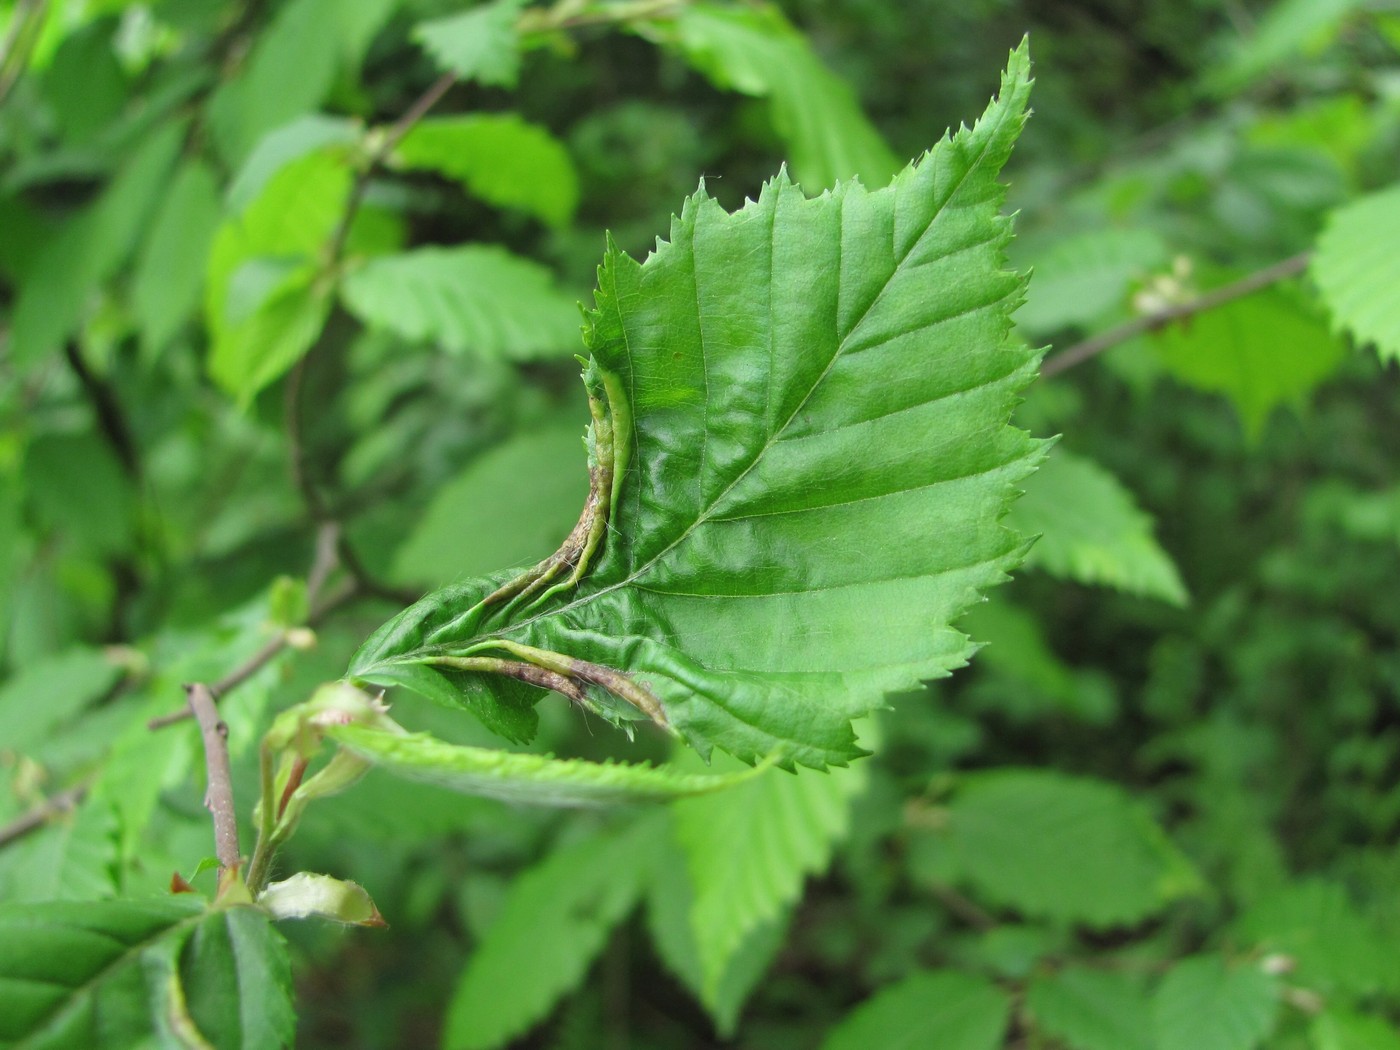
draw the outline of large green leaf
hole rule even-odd
[[[1022,541],[998,522],[1016,487],[1043,454],[1040,445],[1007,423],[1018,392],[1032,375],[1038,355],[1007,338],[1023,280],[1000,267],[1011,224],[997,212],[1004,195],[996,177],[1023,122],[1029,82],[1025,47],[1013,54],[1000,97],[976,126],[945,140],[879,192],[848,183],[811,201],[781,175],[732,215],[702,193],[687,201],[670,237],[642,265],[610,246],[587,326],[594,479],[600,489],[579,524],[603,545],[595,565],[586,564],[591,547],[572,548],[575,575],[509,601],[526,585],[505,575],[446,589],[409,608],[363,645],[349,669],[353,679],[392,683],[404,667],[474,669],[483,659],[532,661],[581,682],[579,699],[617,712],[623,699],[677,730],[706,754],[715,745],[749,761],[782,750],[786,760],[821,767],[860,755],[849,721],[881,705],[886,691],[911,688],[964,664],[974,648],[950,623],[1021,557]]]
[[[721,982],[746,940],[767,925],[775,923],[801,894],[804,878],[827,867],[834,845],[848,832],[851,800],[867,784],[864,765],[820,775],[805,771],[796,776],[775,770],[721,794],[678,802],[672,809],[676,837],[683,852],[693,896],[689,920],[698,955],[702,998],[709,1004],[717,1001]]]
[[[582,444],[580,423],[544,425],[516,435],[473,460],[438,491],[396,553],[392,573],[395,579],[438,586],[507,565],[526,564],[565,536],[589,489],[576,461]]]
[[[204,911],[196,899],[180,898],[162,900],[0,905],[0,1045],[31,1050],[125,1050],[136,1045],[189,1046],[259,1050],[291,1045],[293,1030],[289,970],[285,947],[263,912],[246,907]]]
[[[561,355],[576,345],[581,317],[575,300],[558,289],[550,272],[539,264],[492,245],[470,245],[453,248],[427,247],[371,259],[345,278],[340,292],[347,308],[368,324],[392,331],[409,340],[433,340],[451,351],[522,360]]]
[[[0,690],[0,737],[6,750],[22,753],[45,740],[47,736],[109,690],[119,675],[119,667],[101,650],[88,648],[73,648],[31,664],[10,678]]]
[[[941,1050],[995,1050],[1002,1045],[1011,1007],[1011,997],[984,978],[952,971],[919,971],[884,989],[859,1006],[826,1036],[821,1050],[866,1050],[877,1047],[883,1050],[921,1050],[926,1047]]]
[[[1153,1050],[1150,1007],[1141,982],[1128,974],[1072,966],[1055,973],[1034,977],[1027,990],[1026,1005],[1039,1031],[1061,1040],[1073,1050]]]
[[[1142,920],[1182,894],[1197,889],[1197,877],[1187,861],[1121,790],[1107,783],[1041,771],[995,770],[968,775],[948,811],[947,832],[962,877],[976,888],[979,897],[1030,915],[1103,927]]]
[[[484,1050],[504,1044],[540,1021],[558,1000],[581,982],[590,964],[604,946],[609,932],[634,907],[651,872],[651,864],[664,824],[654,816],[615,831],[595,834],[556,852],[514,881],[500,913],[467,963],[449,1008],[442,1041],[444,1050]]]
[[[1179,960],[1163,979],[1153,999],[1154,1029],[1159,1050],[1248,1050],[1258,1047],[1274,1026],[1279,1004],[1279,982],[1256,965],[1227,966],[1218,956],[1198,955]]]
[[[1394,292],[1400,281],[1400,265],[1393,247],[1400,239],[1400,184],[1350,203],[1333,212],[1320,239],[1311,266],[1311,275],[1316,282],[1337,326],[1349,332],[1359,343],[1373,343],[1383,359],[1400,359],[1400,299]]]
[[[1027,482],[1026,496],[1017,502],[1008,516],[1008,523],[1019,532],[1041,536],[1026,562],[1062,577],[1090,584],[1101,584],[1183,605],[1188,597],[1175,565],[1153,536],[1152,519],[1136,505],[1131,494],[1115,477],[1091,461],[1060,449]]]
[[[788,148],[788,160],[796,179],[813,192],[857,176],[871,186],[882,186],[899,168],[898,160],[863,113],[849,86],[824,66],[802,34],[795,30],[775,5],[727,5],[696,3],[683,6],[673,22],[656,26],[656,32],[719,87],[770,100],[774,130]]]
[[[1247,435],[1257,439],[1271,411],[1279,405],[1301,406],[1314,388],[1338,367],[1345,354],[1342,344],[1331,334],[1316,309],[1293,288],[1276,286],[1195,316],[1166,329],[1153,338],[1153,344],[1170,374],[1199,389],[1228,395],[1239,414]]]
[[[494,205],[523,211],[557,227],[568,224],[578,200],[577,174],[566,148],[543,127],[527,122],[514,113],[468,115],[428,119],[419,123],[401,140],[391,159],[402,168],[434,170],[461,183],[469,192]]]

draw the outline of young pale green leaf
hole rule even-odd
[[[1080,583],[1099,584],[1184,606],[1188,596],[1175,565],[1153,536],[1152,519],[1136,505],[1130,492],[1112,475],[1092,461],[1060,449],[1050,456],[1037,473],[1026,481],[1026,495],[1012,507],[1007,524],[1021,533],[1040,536],[1025,563]]]
[[[706,754],[715,745],[749,762],[780,750],[787,760],[823,768],[860,755],[849,721],[881,705],[887,691],[912,688],[964,664],[974,647],[950,623],[1021,558],[1023,543],[998,520],[1043,449],[1007,422],[1018,392],[1033,374],[1037,353],[1009,341],[1009,313],[1019,301],[1023,280],[1000,267],[1011,224],[997,212],[1004,194],[996,179],[1024,120],[1030,72],[1025,47],[1014,53],[1000,95],[977,125],[945,140],[883,190],[869,192],[854,182],[811,200],[781,175],[732,215],[702,192],[687,202],[665,242],[642,265],[610,246],[584,337],[612,411],[616,477],[602,552],[572,590],[547,592],[535,604],[483,602],[505,578],[468,583],[431,595],[386,625],[357,652],[349,672],[356,680],[392,682],[397,667],[520,652],[561,654],[620,689],[652,697],[667,722]]]
[[[883,186],[899,169],[899,161],[863,113],[848,84],[830,72],[813,53],[806,38],[795,30],[776,6],[765,4],[738,6],[696,2],[682,7],[673,22],[656,25],[655,32],[719,87],[770,100],[774,130],[789,150],[788,162],[796,179],[814,193],[856,176],[871,186]]]
[[[1197,955],[1178,961],[1161,981],[1153,1000],[1153,1026],[1158,1050],[1248,1050],[1260,1046],[1275,1024],[1280,992],[1278,981],[1255,965],[1228,966],[1217,956]]]
[[[1057,972],[1033,978],[1026,992],[1026,1005],[1037,1031],[1060,1040],[1071,1050],[1154,1050],[1149,1001],[1140,982],[1128,974],[1077,967],[1068,967]]]
[[[526,0],[494,0],[461,13],[421,23],[414,28],[413,37],[432,57],[439,66],[465,80],[475,80],[487,86],[514,88],[518,78],[520,59],[520,42],[515,23]]]
[[[424,733],[394,734],[364,726],[349,725],[328,728],[327,735],[352,753],[393,774],[438,785],[462,793],[512,802],[564,807],[608,806],[636,802],[664,801],[725,791],[760,774],[750,767],[725,775],[686,774],[670,768],[616,763],[600,763],[450,744]]]
[[[1345,354],[1342,344],[1330,333],[1314,307],[1304,301],[1296,289],[1275,286],[1199,315],[1161,331],[1152,342],[1169,373],[1193,387],[1227,396],[1235,406],[1248,436],[1257,440],[1270,413],[1279,405],[1301,406],[1314,388],[1337,368]]]
[[[865,786],[867,779],[863,764],[821,775],[807,771],[794,775],[775,769],[723,794],[679,802],[672,809],[675,837],[683,852],[693,896],[689,919],[700,966],[702,999],[716,1003],[721,983],[747,939],[766,925],[776,922],[800,896],[806,876],[826,869],[833,847],[848,831],[851,801]]]
[[[316,917],[347,925],[383,927],[387,925],[367,892],[356,883],[316,873],[300,872],[284,880],[270,884],[258,895],[257,904],[277,919]]]
[[[148,358],[161,351],[186,321],[194,314],[200,304],[205,259],[221,217],[218,189],[214,174],[207,165],[195,158],[183,162],[167,189],[136,266],[132,284],[132,306]]]
[[[435,495],[395,555],[391,577],[400,581],[441,586],[452,581],[481,575],[505,565],[526,565],[566,536],[588,492],[587,478],[577,469],[583,422],[551,423],[517,434],[471,461],[463,471],[445,484]]]
[[[1028,290],[1026,303],[1016,312],[1017,327],[1035,336],[1047,336],[1067,326],[1087,326],[1127,307],[1132,284],[1168,261],[1168,248],[1159,235],[1145,228],[1123,229],[1109,228],[1058,238],[1041,253],[1020,252],[1018,256],[1034,264],[1034,278]]]
[[[1043,771],[998,770],[966,775],[947,813],[947,834],[961,875],[985,900],[1037,917],[1101,927],[1143,920],[1176,898],[1198,889],[1198,877],[1186,859],[1120,789],[1111,784]]]
[[[0,905],[0,1045],[36,1050],[126,1050],[131,1046],[166,1045],[266,1050],[290,1045],[293,1033],[289,969],[285,947],[263,912],[246,907],[207,911],[191,897],[158,900]]]
[[[269,181],[287,165],[325,147],[337,146],[352,147],[360,140],[364,130],[357,121],[315,113],[310,113],[299,117],[261,137],[229,185],[226,196],[227,206],[232,213],[239,214],[256,201]]]
[[[1383,359],[1400,359],[1400,304],[1394,290],[1400,286],[1400,265],[1393,247],[1400,239],[1400,184],[1351,202],[1333,212],[1318,242],[1310,270],[1337,327],[1348,332],[1359,343],[1372,343]]]
[[[452,352],[469,352],[487,357],[526,360],[563,357],[576,345],[581,321],[577,301],[559,290],[550,271],[535,262],[490,245],[470,245],[453,248],[427,247],[371,259],[346,277],[340,288],[344,306],[368,325],[392,331],[406,339],[434,341]]]
[[[322,272],[324,246],[344,214],[353,178],[343,148],[327,147],[290,162],[274,175],[251,204],[225,221],[217,233],[208,260],[205,309],[212,342],[208,369],[220,385],[246,403],[256,392],[277,379],[305,353],[320,332],[330,308],[330,282]]]
[[[469,115],[426,119],[414,127],[397,146],[391,160],[403,169],[436,171],[461,183],[465,189],[488,203],[534,215],[554,227],[568,225],[578,201],[578,179],[567,149],[543,127],[526,122],[515,113]]]
[[[1294,980],[1329,997],[1355,998],[1400,990],[1400,958],[1387,938],[1354,907],[1342,885],[1319,880],[1313,880],[1284,887],[1253,904],[1239,920],[1235,928],[1240,941],[1270,953],[1282,953],[1292,960]]]
[[[551,854],[541,863],[514,880],[499,916],[469,959],[449,1007],[442,1042],[443,1050],[486,1050],[503,1045],[542,1020],[559,999],[578,985],[614,927],[632,910],[652,872],[652,859],[666,827],[657,814],[611,832],[598,833]]]
[[[1011,1008],[1011,997],[984,978],[953,971],[919,971],[882,990],[856,1008],[828,1034],[821,1050],[921,1050],[926,1047],[941,1050],[994,1050],[1002,1046]]]

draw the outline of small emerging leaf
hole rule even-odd
[[[386,923],[367,892],[357,883],[336,879],[326,875],[301,872],[285,880],[270,884],[258,895],[257,904],[278,919],[317,917],[348,925],[383,927]]]
[[[1310,271],[1338,328],[1348,331],[1358,343],[1373,343],[1382,359],[1400,359],[1400,298],[1394,292],[1400,285],[1400,263],[1394,249],[1400,238],[1400,184],[1342,206],[1333,213],[1319,241]]]
[[[461,13],[421,23],[413,31],[414,38],[442,68],[449,70],[463,79],[475,80],[487,86],[514,87],[518,78],[520,59],[520,44],[515,22],[526,0],[494,0]]]

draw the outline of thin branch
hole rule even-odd
[[[98,426],[128,476],[138,478],[140,471],[140,462],[136,444],[123,409],[111,387],[90,370],[75,340],[67,340],[63,347],[64,357],[90,403],[97,420]]]
[[[208,785],[205,803],[213,817],[216,853],[220,866],[220,880],[229,872],[238,870],[241,860],[227,740],[228,726],[219,717],[214,698],[208,686],[201,682],[185,686],[189,706],[200,726],[205,751]]]
[[[53,817],[72,811],[84,799],[90,784],[83,782],[59,792],[15,819],[0,829],[0,849],[49,823]]]
[[[1041,368],[1041,378],[1047,378],[1056,375],[1132,338],[1160,329],[1174,322],[1215,308],[1302,273],[1310,261],[1310,253],[1303,252],[1186,302],[1173,305],[1131,320],[1072,346],[1048,359]]]

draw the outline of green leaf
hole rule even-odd
[[[1160,237],[1149,229],[1137,228],[1096,230],[1055,239],[1044,252],[1033,256],[1034,269],[1025,304],[1015,313],[1018,327],[1038,337],[1072,326],[1086,327],[1127,306],[1131,286],[1167,261],[1168,249]]]
[[[517,84],[520,60],[520,41],[515,22],[526,0],[495,0],[458,14],[421,23],[414,28],[413,37],[432,57],[439,66],[465,80],[475,80],[484,85],[511,88]]]
[[[805,877],[826,869],[835,844],[848,832],[851,800],[864,789],[867,779],[863,764],[822,775],[807,771],[796,775],[774,770],[722,794],[679,802],[672,809],[675,837],[682,849],[693,895],[689,920],[700,967],[702,997],[708,1005],[717,1002],[721,983],[748,938],[777,921],[800,896]]]
[[[1393,249],[1400,236],[1400,183],[1382,191],[1361,198],[1333,211],[1317,245],[1310,270],[1337,328],[1347,331],[1358,343],[1373,343],[1382,359],[1400,359],[1400,306],[1394,293],[1400,278],[1400,266]]]
[[[157,212],[134,273],[131,293],[133,311],[148,357],[160,352],[201,303],[205,261],[221,216],[217,183],[209,167],[197,159],[186,160],[176,173]]]
[[[246,906],[210,910],[181,949],[178,965],[179,980],[183,988],[183,1005],[190,1023],[215,1047],[262,1048],[290,1047],[295,1033],[290,965],[284,940],[262,910]]]
[[[919,971],[880,991],[854,1010],[831,1031],[822,1044],[822,1050],[920,1050],[925,1047],[940,1050],[996,1050],[1002,1045],[1011,1010],[1011,997],[984,978],[952,971]]]
[[[392,578],[435,585],[483,574],[504,565],[525,565],[566,536],[587,494],[587,480],[577,466],[582,429],[580,424],[550,424],[516,434],[471,461],[463,471],[440,488],[395,555]]]
[[[39,253],[20,288],[13,315],[9,354],[21,370],[37,362],[56,349],[77,330],[98,287],[117,273],[125,263],[160,199],[176,161],[185,131],[184,122],[159,124],[121,168],[95,204],[68,222]]]
[[[606,806],[628,803],[660,801],[724,791],[755,777],[755,770],[747,768],[727,775],[684,774],[671,768],[617,763],[599,763],[446,743],[426,733],[392,734],[363,725],[329,727],[326,734],[347,750],[396,775],[433,784],[459,792],[511,802],[567,807]]]
[[[1278,982],[1256,966],[1228,967],[1220,957],[1200,955],[1178,961],[1163,979],[1153,998],[1153,1018],[1158,1050],[1247,1050],[1259,1046],[1274,1026],[1279,1000]]]
[[[0,688],[0,740],[5,750],[21,753],[45,741],[54,731],[109,691],[119,676],[121,670],[99,649],[73,648],[28,665]]]
[[[285,949],[263,912],[243,907],[204,912],[198,900],[176,898],[159,900],[0,905],[0,1042],[28,1049],[126,1050],[131,1046],[172,1045],[259,1050],[291,1045],[290,974]]]
[[[653,880],[648,897],[648,926],[654,948],[667,968],[693,992],[710,1014],[721,1037],[727,1039],[734,1035],[743,1005],[771,965],[786,938],[792,907],[786,907],[780,916],[750,930],[716,979],[707,980],[692,919],[695,896],[685,869],[685,856],[672,840],[657,861],[656,870],[665,874]]]
[[[324,248],[347,208],[352,176],[343,151],[331,146],[289,163],[270,179],[253,203],[224,222],[215,238],[208,262],[205,309],[212,340],[209,371],[219,384],[246,404],[256,392],[277,379],[297,361],[318,336],[330,307],[330,280],[324,273]]]
[[[1305,53],[1316,53],[1334,39],[1348,17],[1363,5],[1360,0],[1282,0],[1263,11],[1262,16],[1249,34],[1234,41],[1225,64],[1208,79],[1214,90],[1221,94],[1234,93],[1257,79],[1277,76]]]
[[[1064,1042],[1070,1050],[1155,1050],[1151,1035],[1151,1010],[1140,983],[1129,975],[1074,966],[1051,974],[1033,978],[1027,990],[1026,1005],[1034,1019],[1036,1030]]]
[[[1041,445],[1007,424],[1011,408],[1035,367],[1036,353],[1008,341],[1009,317],[1023,282],[999,266],[1011,226],[997,212],[1003,193],[995,178],[1023,121],[1029,82],[1026,50],[1014,52],[1001,97],[973,130],[963,129],[878,192],[849,183],[812,201],[781,175],[740,211],[728,214],[703,192],[687,201],[671,235],[642,265],[610,247],[586,331],[595,413],[606,396],[615,475],[602,554],[570,593],[545,592],[534,604],[483,602],[507,577],[460,585],[428,597],[382,628],[353,658],[350,676],[373,681],[397,668],[502,653],[587,663],[587,701],[603,705],[628,693],[643,711],[647,702],[706,755],[714,745],[750,762],[780,749],[788,760],[822,768],[860,755],[849,721],[881,705],[886,691],[911,688],[964,664],[973,646],[949,624],[1020,559],[1022,542],[998,522],[1017,485],[1041,456]]]
[[[1294,980],[1325,995],[1349,998],[1400,991],[1400,959],[1388,939],[1354,907],[1342,885],[1318,879],[1284,887],[1255,903],[1236,923],[1238,937],[1270,953],[1281,953],[1292,959]]]
[[[1162,909],[1169,901],[1198,889],[1198,878],[1186,859],[1167,841],[1162,832],[1121,790],[1111,784],[1043,771],[996,770],[966,775],[947,813],[947,834],[963,878],[978,890],[979,897],[1032,916],[1099,927],[1137,922]]]
[[[453,352],[521,360],[561,357],[576,345],[580,323],[577,301],[559,291],[549,269],[497,246],[469,245],[455,248],[428,247],[371,259],[346,277],[340,288],[345,307],[368,325],[389,330],[408,340],[435,342]]]
[[[1384,1017],[1351,1012],[1330,1007],[1315,1018],[1310,1028],[1311,1046],[1316,1050],[1400,1050],[1400,1035],[1393,1022]]]
[[[1187,593],[1173,561],[1153,537],[1152,519],[1136,505],[1130,492],[1111,474],[1087,458],[1059,449],[1026,482],[1026,495],[1014,505],[1006,521],[1016,532],[1040,536],[1025,563],[1079,583],[1106,585],[1127,592],[1158,598],[1180,607],[1187,603]]]
[[[777,7],[769,4],[723,6],[707,2],[683,6],[673,22],[656,27],[656,33],[673,46],[696,68],[719,87],[770,100],[773,129],[789,150],[788,162],[796,179],[813,193],[857,176],[871,187],[883,186],[899,169],[900,163],[863,112],[849,86],[825,67],[811,49],[807,39],[791,25]]]
[[[55,817],[42,829],[18,845],[11,845],[2,855],[7,870],[0,877],[0,891],[7,901],[96,900],[116,896],[116,878],[119,856],[119,829],[115,813],[110,805],[99,799],[86,801],[75,812]]]
[[[514,209],[536,216],[552,226],[567,226],[578,202],[578,179],[567,149],[543,127],[527,122],[515,113],[470,115],[427,119],[415,126],[396,147],[392,159],[396,166],[410,170],[432,170],[460,182],[467,191],[495,206]]]
[[[1339,366],[1345,350],[1311,306],[1302,299],[1296,289],[1275,286],[1198,315],[1162,331],[1152,340],[1159,357],[1172,375],[1197,389],[1225,394],[1232,401],[1250,438],[1257,439],[1271,411],[1279,405],[1302,406],[1313,389]]]
[[[240,168],[227,190],[227,205],[232,213],[240,213],[256,200],[273,177],[290,163],[330,146],[352,147],[359,142],[363,130],[357,121],[315,113],[310,113],[299,117],[263,136]]]
[[[363,0],[349,5],[336,0],[294,0],[279,7],[268,28],[256,35],[254,49],[237,76],[221,85],[206,110],[219,150],[234,169],[246,160],[265,135],[320,107],[333,90],[337,77],[355,71],[375,34],[399,4],[399,0]]]
[[[664,824],[654,816],[613,831],[597,833],[557,851],[513,881],[500,913],[467,963],[449,1007],[442,1042],[444,1050],[482,1050],[503,1045],[541,1021],[557,1001],[581,983],[590,964],[604,946],[609,932],[633,909],[650,874],[654,849],[664,831]]]

